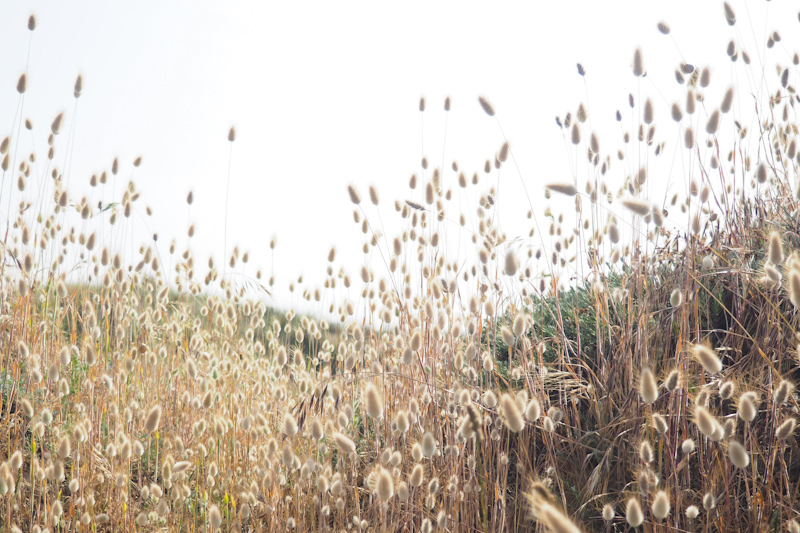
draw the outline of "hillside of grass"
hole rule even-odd
[[[21,119],[0,147],[3,183],[12,180],[19,206],[9,219],[0,269],[0,531],[422,531],[800,531],[800,450],[797,443],[800,301],[800,213],[794,65],[762,76],[768,88],[749,117],[732,99],[746,88],[731,85],[720,103],[705,100],[706,88],[717,82],[708,68],[683,64],[677,76],[676,101],[656,132],[652,98],[629,96],[632,131],[622,130],[618,153],[604,153],[587,120],[587,103],[556,120],[561,134],[577,155],[575,182],[548,182],[508,172],[549,201],[542,214],[531,205],[529,236],[509,238],[498,222],[499,172],[514,156],[507,140],[472,180],[462,171],[451,189],[443,184],[440,161],[411,178],[412,199],[394,202],[399,233],[382,234],[391,211],[376,189],[351,185],[342,197],[364,239],[364,264],[334,269],[335,249],[319,251],[329,259],[322,290],[299,280],[290,287],[307,302],[325,302],[328,318],[273,305],[270,291],[236,248],[223,267],[172,246],[168,256],[153,239],[131,248],[118,234],[129,235],[140,197],[132,180],[106,208],[71,195],[51,154],[65,145],[62,114],[46,130],[49,152],[23,158],[12,143],[26,126]],[[686,193],[653,196],[667,146],[689,161],[681,176]],[[474,102],[500,125],[502,119],[485,96]],[[633,51],[632,76],[642,79],[643,51]],[[731,7],[725,3],[720,23],[737,24]],[[115,176],[127,168],[116,159],[109,170]],[[19,81],[20,109],[28,81]],[[469,224],[460,206],[473,205]],[[671,33],[664,22],[652,31]]]

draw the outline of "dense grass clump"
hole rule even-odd
[[[659,109],[650,98],[629,97],[631,129],[611,153],[602,152],[584,104],[555,121],[573,150],[574,182],[548,184],[542,192],[551,202],[540,216],[531,204],[529,235],[510,240],[498,223],[498,172],[514,154],[507,141],[474,173],[451,165],[457,186],[446,188],[443,168],[423,158],[419,175],[412,176],[410,199],[395,202],[399,233],[387,236],[377,187],[363,197],[354,183],[346,190],[364,240],[365,261],[354,278],[334,265],[336,249],[329,250],[324,289],[290,283],[307,300],[331,302],[327,318],[267,307],[270,285],[246,273],[248,257],[235,248],[221,269],[210,260],[202,276],[192,252],[164,251],[152,240],[132,251],[117,237],[130,229],[140,196],[132,180],[107,204],[71,197],[54,155],[73,135],[62,113],[49,125],[47,153],[24,156],[15,146],[23,127],[38,133],[18,112],[13,131],[0,144],[3,185],[13,182],[15,209],[3,244],[0,326],[0,530],[9,531],[394,531],[517,531],[541,528],[551,531],[784,531],[798,531],[800,458],[796,437],[800,288],[800,205],[798,201],[797,98],[792,84],[797,55],[765,78],[752,109],[735,99],[744,89],[734,77],[718,108],[704,97],[712,82],[709,69],[683,64],[676,69],[669,122],[655,131]],[[665,150],[683,155],[685,194],[657,189]],[[89,179],[101,189],[127,169],[116,159],[108,170]],[[631,74],[644,77],[645,53],[635,50]],[[484,95],[477,102],[494,123],[503,119]],[[749,66],[749,55],[734,44],[728,56]],[[734,9],[724,4],[725,23],[736,25]],[[28,79],[17,82],[22,111]],[[73,96],[79,98],[84,82],[78,77]],[[469,219],[457,209],[475,205]],[[775,31],[764,50],[781,40]]]

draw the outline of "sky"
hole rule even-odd
[[[508,139],[516,166],[503,168],[499,218],[509,238],[528,235],[527,209],[544,210],[543,184],[585,179],[586,158],[577,155],[553,120],[584,103],[604,153],[614,154],[622,145],[616,109],[629,113],[628,94],[653,98],[663,125],[658,136],[670,148],[650,172],[655,182],[684,192],[686,186],[675,126],[666,119],[670,102],[682,99],[683,88],[674,82],[674,69],[683,62],[711,67],[713,83],[706,93],[706,101],[718,101],[729,84],[737,85],[737,107],[743,114],[749,92],[763,91],[765,86],[743,76],[726,56],[726,45],[733,37],[773,79],[775,64],[790,65],[798,21],[796,8],[786,2],[730,1],[740,21],[733,29],[725,21],[721,2],[672,1],[468,2],[292,2],[196,1],[82,2],[38,0],[0,5],[0,137],[10,134],[21,102],[15,84],[24,71],[29,80],[21,115],[32,119],[34,131],[20,137],[19,154],[46,146],[49,125],[58,113],[65,112],[65,130],[56,141],[56,164],[62,169],[72,197],[110,200],[132,177],[143,198],[137,204],[137,226],[126,236],[132,249],[156,230],[162,250],[173,237],[184,250],[189,223],[197,227],[190,246],[203,263],[210,253],[220,264],[224,243],[250,253],[250,264],[274,275],[273,303],[283,308],[298,304],[299,296],[285,287],[301,273],[310,284],[323,284],[329,247],[337,246],[336,265],[355,275],[365,259],[361,251],[364,237],[354,222],[346,190],[351,183],[365,196],[371,183],[381,194],[380,211],[368,205],[368,217],[387,222],[386,234],[395,235],[393,200],[419,199],[422,192],[407,189],[411,173],[422,175],[421,157],[443,170],[444,188],[456,187],[453,160],[471,177]],[[89,186],[89,176],[109,169],[115,156],[121,161],[117,184],[102,192]],[[647,78],[635,78],[630,69],[635,48],[643,49]],[[484,114],[476,97],[485,96],[495,108],[497,121]],[[763,44],[773,29],[787,37],[769,51]],[[84,89],[77,103],[72,94],[76,75],[83,75]],[[607,177],[612,184],[630,170],[625,163]],[[29,33],[25,23],[32,12],[38,19],[37,29]],[[671,25],[669,37],[655,30],[659,20]],[[230,126],[237,128],[236,142],[226,141]],[[195,195],[191,210],[184,201],[189,190]],[[451,112],[442,110],[446,96],[452,98]],[[420,97],[427,99],[425,113],[418,112]],[[153,208],[152,217],[143,216],[144,204]],[[7,175],[2,188],[7,194],[12,182]],[[576,63],[584,65],[586,77],[577,74]],[[268,244],[273,235],[278,243],[273,253]],[[134,169],[131,162],[142,155],[142,165]]]

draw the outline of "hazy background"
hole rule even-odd
[[[300,294],[290,295],[285,286],[301,272],[313,284],[322,284],[329,246],[338,247],[337,263],[355,275],[363,262],[361,231],[354,225],[345,186],[355,183],[364,197],[371,182],[380,189],[383,221],[394,220],[393,200],[420,198],[406,188],[411,173],[419,173],[422,154],[436,167],[444,167],[444,188],[456,187],[450,165],[454,159],[468,175],[481,171],[481,191],[490,185],[480,169],[504,142],[497,122],[484,114],[475,99],[482,94],[492,102],[536,208],[544,207],[543,183],[572,180],[576,160],[581,184],[586,178],[585,148],[568,147],[553,118],[586,103],[604,155],[622,147],[620,125],[613,120],[617,108],[626,113],[623,125],[630,130],[629,92],[640,100],[650,95],[657,104],[657,139],[667,141],[665,154],[651,164],[653,181],[681,192],[685,190],[683,151],[666,106],[684,95],[672,72],[683,60],[672,38],[690,64],[712,66],[712,83],[705,98],[716,106],[743,63],[731,65],[724,48],[735,37],[750,52],[755,70],[764,64],[772,81],[775,63],[790,65],[797,25],[796,8],[785,2],[731,2],[740,21],[733,29],[725,23],[721,1],[636,2],[404,2],[400,7],[383,3],[295,2],[4,2],[0,8],[0,138],[10,133],[19,98],[14,86],[27,67],[28,15],[37,14],[28,68],[29,84],[22,115],[34,121],[33,136],[25,131],[18,150],[24,155],[34,148],[43,160],[51,120],[64,110],[66,129],[58,138],[56,162],[69,179],[71,196],[101,197],[89,187],[89,175],[108,169],[115,155],[121,160],[116,197],[132,175],[142,195],[136,209],[153,206],[154,216],[137,218],[137,231],[129,236],[131,248],[158,230],[163,252],[173,236],[184,250],[189,221],[197,225],[192,247],[203,265],[209,253],[222,262],[225,190],[230,146],[226,139],[230,125],[237,128],[231,167],[228,251],[235,245],[250,252],[252,266],[261,265],[267,279],[271,271],[270,237],[276,234],[274,302],[284,308],[298,303]],[[500,223],[510,237],[528,234],[528,207],[516,170],[506,164],[502,176]],[[752,77],[737,85],[737,109],[765,87]],[[637,81],[630,69],[635,47],[642,46],[648,76]],[[619,183],[639,162],[629,160],[612,168],[609,183]],[[761,63],[767,33],[777,29],[785,36]],[[72,93],[75,77],[81,72],[85,88],[76,108]],[[70,163],[64,157],[68,128],[75,128]],[[452,98],[445,146],[443,100]],[[657,33],[656,24],[663,19],[673,28],[670,37]],[[423,95],[427,101],[423,127],[417,101]],[[193,189],[195,202],[189,213],[184,198]],[[144,163],[133,173],[132,160],[141,154]],[[585,65],[586,78],[577,75],[576,61]],[[733,132],[729,116],[722,130]],[[8,172],[2,190],[12,184]]]

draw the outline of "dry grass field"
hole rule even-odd
[[[116,201],[104,206],[70,195],[58,161],[70,143],[71,127],[60,114],[49,126],[25,124],[26,77],[20,78],[16,124],[0,146],[7,226],[3,229],[0,333],[0,531],[421,531],[800,531],[800,460],[796,428],[800,293],[800,203],[798,199],[798,55],[775,53],[773,63],[760,71],[734,42],[728,55],[753,73],[763,91],[733,84],[720,102],[703,98],[715,82],[706,66],[678,65],[671,109],[637,94],[621,112],[621,138],[600,140],[587,121],[588,113],[612,113],[579,103],[552,128],[576,154],[574,181],[544,183],[508,172],[504,179],[523,179],[528,192],[553,204],[530,212],[530,234],[511,239],[497,223],[499,169],[513,166],[514,148],[505,142],[483,169],[459,169],[455,163],[425,161],[409,184],[417,201],[382,201],[376,188],[353,183],[339,200],[352,214],[368,263],[352,266],[353,278],[334,266],[336,250],[319,250],[330,262],[322,290],[299,282],[292,290],[310,300],[331,302],[328,319],[271,307],[269,286],[237,250],[220,265],[150,240],[132,251],[114,236],[145,209],[129,173],[142,162],[117,161],[92,179],[92,187],[116,187]],[[677,179],[686,193],[655,197],[651,165],[676,150],[691,165]],[[35,153],[17,153],[17,139],[29,130],[50,140]],[[646,53],[631,49],[632,76],[643,77]],[[480,99],[491,128],[502,121],[487,96]],[[382,218],[400,217],[403,233],[385,235]],[[739,118],[740,102],[758,95],[753,117]],[[735,27],[736,15],[727,3],[718,15]],[[422,102],[421,112],[442,112],[442,103]],[[355,298],[336,301],[337,288],[348,287]],[[782,41],[775,32],[759,53]]]

